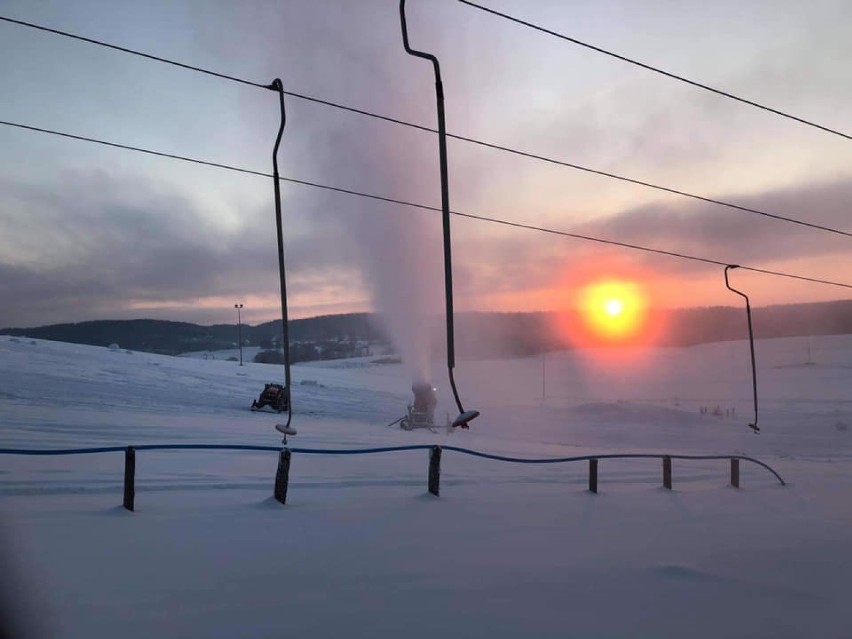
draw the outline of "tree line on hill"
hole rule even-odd
[[[172,355],[196,351],[213,351],[235,348],[238,344],[238,329],[236,324],[221,324],[205,326],[190,323],[161,320],[140,319],[136,320],[102,320],[60,324],[31,328],[14,328],[0,330],[0,334],[4,334],[73,343],[103,346],[118,344],[124,349]],[[288,324],[291,343],[310,343],[333,342],[341,339],[364,340],[373,342],[384,340],[384,335],[368,313],[335,315],[293,320]],[[243,344],[272,349],[280,342],[281,324],[279,320],[252,326],[244,323],[241,328]]]
[[[117,344],[126,349],[172,355],[193,351],[209,351],[233,348],[237,346],[237,327],[234,323],[203,326],[189,323],[157,320],[101,320],[30,328],[12,328],[0,330],[2,334],[102,346]],[[546,351],[573,347],[564,334],[582,322],[579,317],[546,312],[524,313],[488,313],[459,313],[455,321],[457,355],[470,358],[527,356]],[[349,356],[362,352],[352,346],[357,343],[389,344],[380,316],[365,313],[313,317],[291,321],[289,329],[293,361]],[[753,309],[755,338],[852,334],[852,300],[771,306]],[[704,343],[748,338],[744,308],[730,307],[705,307],[670,311],[658,316],[651,314],[650,321],[663,327],[654,343],[665,346],[688,346]],[[280,320],[254,326],[242,325],[243,344],[274,350],[280,340],[281,324]],[[444,341],[444,317],[434,317],[430,338],[436,354],[442,353]]]
[[[542,313],[483,313],[461,314],[456,320],[456,351],[461,357],[474,358],[526,356],[548,351],[575,347],[580,340],[570,340],[565,335],[582,333],[583,319],[576,313]],[[724,307],[720,306],[650,312],[647,322],[650,328],[658,328],[650,342],[659,346],[692,346],[705,343],[748,339],[748,325],[744,307]],[[753,328],[756,339],[804,336],[852,334],[852,299],[832,302],[768,306],[752,309]]]

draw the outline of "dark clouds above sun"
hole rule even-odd
[[[408,0],[411,43],[441,56],[450,131],[848,231],[852,196],[852,143],[722,99],[485,15],[450,0]],[[0,128],[0,326],[23,326],[98,318],[154,317],[203,322],[231,321],[233,302],[244,301],[249,322],[276,317],[277,271],[271,180]],[[116,43],[260,82],[281,76],[287,89],[432,126],[435,120],[431,68],[402,50],[395,0],[226,2],[4,1],[0,13]],[[492,2],[491,6],[842,130],[849,130],[852,81],[845,67],[852,51],[847,29],[852,10],[847,2],[712,3],[628,2]],[[269,172],[278,114],[274,94],[7,24],[0,24],[0,118]],[[453,209],[736,262],[848,282],[850,240],[466,144],[450,141],[451,201]],[[376,266],[399,270],[400,251],[381,248],[418,243],[419,268],[441,272],[439,214],[284,184],[283,203],[292,313],[297,316],[373,308]],[[716,268],[455,218],[454,248],[459,309],[532,311],[554,307],[560,291],[599,266],[648,274],[657,304],[671,306],[730,303]],[[280,161],[283,175],[435,206],[440,204],[436,139],[431,135],[290,98]],[[844,298],[847,291],[740,273],[760,303]]]

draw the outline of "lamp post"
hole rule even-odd
[[[241,310],[244,304],[240,303],[233,306],[237,310],[238,320],[238,341],[240,357],[239,363],[241,367],[243,364],[242,342],[241,333]]]

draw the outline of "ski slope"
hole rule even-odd
[[[736,342],[628,353],[611,351],[550,353],[543,358],[461,362],[455,374],[466,406],[483,412],[468,432],[407,432],[385,426],[402,414],[411,394],[403,366],[374,364],[371,358],[300,364],[293,368],[294,447],[349,448],[439,443],[525,458],[631,452],[752,455],[772,465],[789,484],[783,488],[763,468],[742,466],[742,491],[729,488],[727,462],[674,462],[674,491],[661,489],[661,465],[655,460],[602,460],[598,495],[586,492],[586,464],[532,465],[504,463],[444,452],[440,499],[426,494],[426,451],[343,457],[293,455],[287,506],[270,499],[277,460],[275,452],[138,451],[135,513],[121,509],[123,456],[117,453],[66,457],[0,456],[0,507],[4,581],[25,637],[339,637],[484,637],[849,637],[846,586],[852,578],[852,336],[760,340],[757,345],[761,436],[753,435],[745,425],[753,419],[747,343]],[[166,443],[278,445],[277,416],[247,410],[265,382],[280,381],[281,367],[166,356],[1,336],[0,341],[0,448],[51,448]],[[439,416],[451,411],[445,373],[437,361],[432,377],[440,392]],[[719,407],[721,416],[702,413]]]

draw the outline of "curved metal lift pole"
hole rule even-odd
[[[739,268],[739,265],[729,265],[725,267],[724,274],[726,287],[731,291],[741,296],[745,299],[748,324],[751,361],[753,388],[754,410],[754,422],[748,425],[755,433],[759,433],[758,420],[758,404],[757,385],[755,355],[754,341],[752,323],[750,304],[748,296],[744,293],[732,287],[729,282],[728,271],[734,269]]]
[[[440,175],[441,180],[445,287],[446,311],[447,361],[449,379],[456,404],[460,414],[453,423],[453,427],[468,428],[469,422],[479,416],[479,411],[465,411],[456,388],[453,369],[455,365],[454,344],[454,319],[451,242],[448,173],[444,102],[444,96],[438,59],[433,55],[412,49],[409,45],[405,12],[405,0],[400,0],[400,17],[404,48],[409,55],[432,61],[435,76],[439,139]]]
[[[280,182],[277,156],[286,120],[284,101],[283,85],[281,80],[276,78],[267,88],[277,92],[279,96],[281,119],[272,156],[273,164],[274,193],[277,237],[278,260],[282,319],[282,346],[284,355],[285,377],[285,389],[287,404],[287,419],[286,426],[289,427],[292,417],[290,359],[287,300],[281,207]]]

